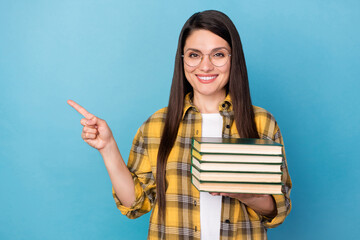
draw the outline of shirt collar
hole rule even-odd
[[[193,94],[194,93],[190,92],[185,96],[184,105],[184,106],[182,118],[183,120],[185,116],[189,109],[194,108],[194,110],[198,112],[198,110],[195,105],[194,105],[192,101]]]
[[[199,111],[195,105],[194,105],[192,100],[193,98],[193,94],[194,93],[190,92],[185,96],[184,105],[184,106],[182,118],[183,120],[185,116],[189,110],[189,109],[193,109],[197,112],[199,112]],[[225,98],[219,105],[219,112],[226,111],[232,111],[232,103],[231,99],[230,94],[227,94]]]

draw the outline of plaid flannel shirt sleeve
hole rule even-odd
[[[273,218],[262,217],[262,222],[266,228],[272,228],[276,227],[282,223],[290,212],[291,208],[290,191],[291,191],[292,183],[289,175],[284,146],[283,148],[283,157],[284,155],[282,166],[281,166],[283,174],[282,177],[282,182],[283,184],[282,189],[283,195],[272,195],[275,201],[277,210],[277,215]],[[281,133],[279,127],[275,121],[275,128],[273,132],[272,140],[283,145],[284,145]]]
[[[146,137],[143,134],[144,125],[140,127],[135,136],[130,153],[127,165],[130,171],[134,181],[135,187],[135,193],[136,199],[133,204],[129,208],[122,205],[120,201],[116,195],[113,188],[113,196],[115,200],[117,207],[121,212],[129,218],[132,219],[139,217],[151,210],[154,204],[156,194],[155,187],[155,181],[151,167],[149,158],[148,154]]]

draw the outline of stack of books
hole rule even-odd
[[[192,156],[192,164],[191,169],[193,185],[200,191],[212,192],[233,193],[270,194],[282,194],[281,189],[281,175],[282,177],[281,167],[283,159],[282,150],[282,145],[270,140],[258,139],[232,138],[193,138],[191,154]]]

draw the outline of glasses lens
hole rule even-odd
[[[220,49],[215,51],[210,54],[210,60],[214,66],[220,67],[225,65],[227,62],[230,56],[229,57],[229,52],[225,49]]]
[[[202,58],[202,54],[199,52],[194,51],[190,50],[189,50],[185,52],[184,56],[184,60],[187,65],[192,66],[196,66],[200,64]]]

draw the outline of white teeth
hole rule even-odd
[[[211,80],[215,78],[216,78],[216,76],[206,77],[202,77],[198,76],[198,78],[202,79],[200,80],[205,80],[206,81]]]

